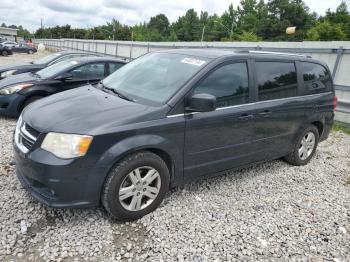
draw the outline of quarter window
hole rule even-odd
[[[217,107],[223,107],[243,104],[249,102],[249,91],[247,66],[246,63],[235,63],[222,66],[211,73],[195,87],[194,94],[204,93],[211,94],[217,98]]]
[[[303,75],[303,78],[305,86],[305,94],[315,94],[330,91],[332,86],[331,79],[329,72],[326,68],[318,64],[305,62],[300,63],[301,67],[301,71]]]
[[[259,101],[278,99],[283,98],[292,97],[297,95],[297,78],[296,71],[294,63],[288,62],[256,62],[257,79],[258,93]]]

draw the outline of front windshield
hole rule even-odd
[[[49,63],[61,55],[60,53],[54,53],[52,54],[51,54],[42,58],[38,59],[34,61],[33,60],[33,64],[39,65],[43,64],[47,64]]]
[[[186,55],[166,53],[151,53],[135,60],[129,63],[118,70],[102,81],[103,85],[116,91],[135,101],[139,101],[142,100],[158,104],[165,104],[181,87],[184,84],[197,72],[206,64],[207,60]]]
[[[59,62],[45,68],[37,72],[37,73],[40,77],[45,79],[50,78],[73,66],[74,65],[78,64],[78,62],[74,60],[67,60],[65,61]]]

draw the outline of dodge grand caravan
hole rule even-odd
[[[139,218],[152,211],[160,204],[168,188],[180,185],[192,179],[257,162],[281,158],[294,165],[306,165],[313,156],[318,143],[328,137],[333,121],[336,102],[331,76],[327,66],[323,63],[304,56],[290,54],[254,52],[236,52],[217,50],[188,49],[155,52],[143,56],[126,65],[105,79],[97,86],[86,86],[39,100],[26,108],[18,121],[14,137],[14,146],[17,176],[23,185],[37,200],[53,207],[82,207],[102,205],[114,218],[131,220]]]

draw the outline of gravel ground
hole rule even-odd
[[[177,188],[168,193],[160,208],[138,221],[131,223],[122,223],[111,220],[102,208],[75,210],[64,210],[47,208],[33,200],[27,192],[23,189],[15,176],[11,140],[16,121],[0,118],[0,256],[1,261],[113,261],[117,260],[132,261],[218,261],[225,260],[268,261],[350,261],[350,136],[340,132],[333,132],[329,139],[322,143],[310,164],[302,167],[293,167],[279,160],[236,171],[229,172],[225,175],[189,184],[182,188]]]

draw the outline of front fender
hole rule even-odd
[[[131,153],[142,150],[159,150],[167,154],[172,159],[171,182],[171,186],[175,186],[181,184],[183,181],[183,159],[182,146],[174,144],[169,140],[159,135],[149,135],[146,134],[142,135],[136,135],[122,140],[112,146],[98,158],[94,166],[88,183],[90,184],[89,188],[95,188],[100,190],[97,192],[100,196],[103,185],[106,178],[111,169],[122,159]]]

